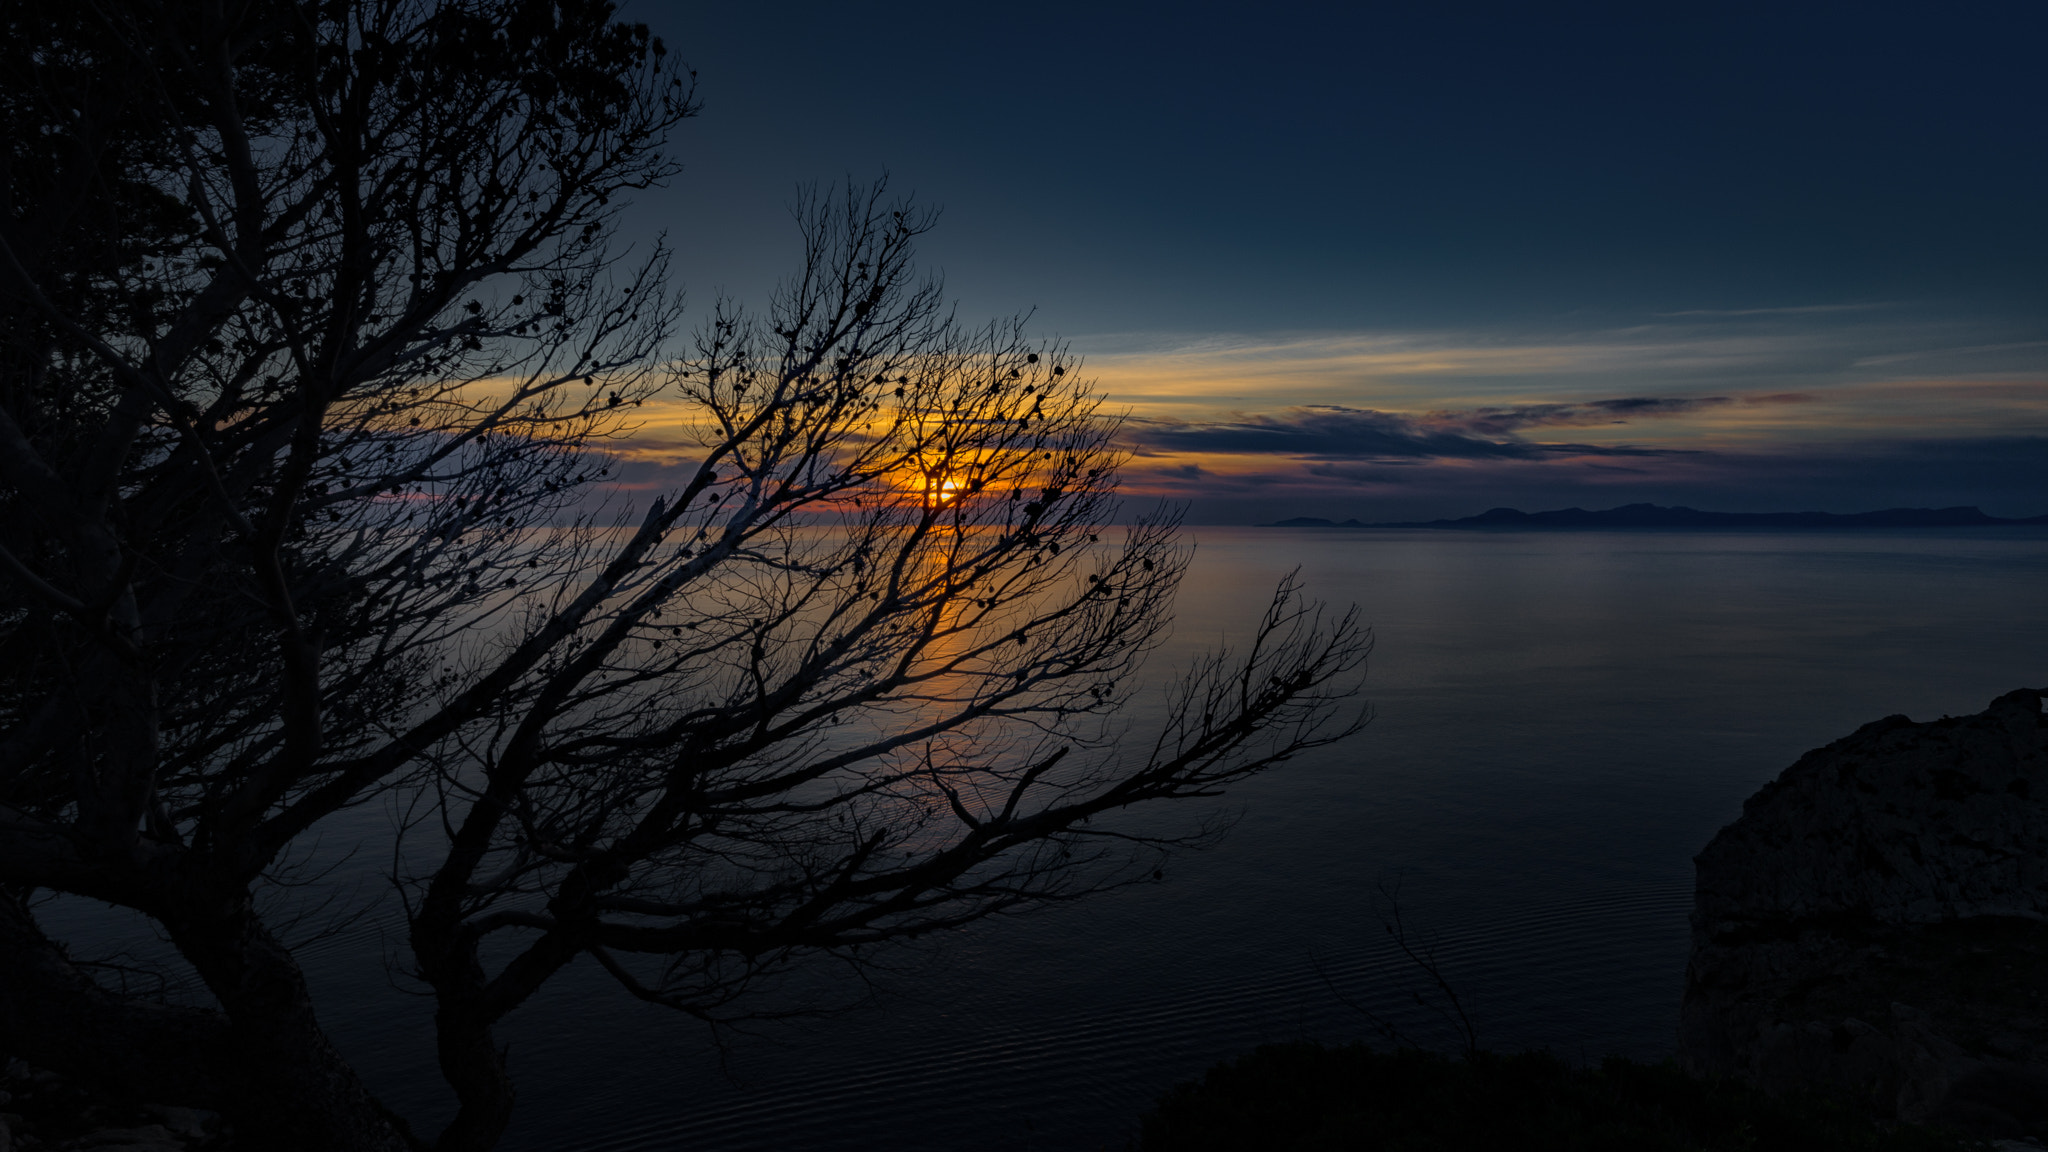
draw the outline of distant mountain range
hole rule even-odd
[[[1729,513],[1638,503],[1605,510],[1574,508],[1528,513],[1512,508],[1495,508],[1476,516],[1415,522],[1363,523],[1354,519],[1339,522],[1317,517],[1296,517],[1261,526],[1273,527],[1516,528],[1743,527],[1747,528],[1868,527],[1935,527],[2001,525],[2048,525],[2048,515],[2019,519],[1992,517],[1973,505],[1944,508],[1898,508],[1850,514],[1811,511],[1783,513]]]

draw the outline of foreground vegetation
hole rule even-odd
[[[12,0],[0,6],[0,1047],[44,1072],[128,1098],[220,1113],[240,1148],[300,1152],[489,1152],[511,1127],[518,1093],[501,1027],[567,969],[602,973],[620,997],[713,1025],[805,1010],[797,969],[861,970],[891,946],[1024,907],[1162,879],[1161,856],[1221,828],[1219,820],[1131,824],[1128,812],[1209,797],[1362,725],[1354,693],[1371,639],[1355,614],[1323,613],[1283,582],[1235,653],[1145,674],[1190,557],[1171,511],[1132,518],[1117,505],[1120,427],[1065,346],[1029,337],[1020,318],[966,326],[914,254],[935,215],[876,186],[797,196],[794,272],[758,312],[720,300],[689,335],[656,220],[625,223],[629,199],[683,171],[669,135],[696,111],[692,72],[610,0]],[[404,919],[385,947],[353,949],[374,984],[389,969],[419,1001],[444,1089],[438,1133],[414,1133],[375,1095],[322,1026],[367,1005],[319,1001],[299,953],[353,923],[381,893]],[[196,977],[205,1008],[132,994],[37,910],[49,895],[109,904],[175,948],[175,964],[133,974],[134,989]],[[1122,708],[1136,691],[1157,695],[1147,740],[1120,744]]]
[[[1576,1068],[1549,1054],[1498,1055],[1482,1052],[1466,1060],[1411,1050],[1383,1053],[1358,1045],[1332,1048],[1304,1043],[1267,1046],[1169,1091],[1143,1120],[1142,1152],[1463,1152],[1951,1152],[1988,1147],[1975,1140],[1935,1129],[1877,1122],[1832,1102],[1807,1098],[1774,1098],[1740,1084],[1693,1078],[1670,1063],[1650,1065],[1613,1057],[1596,1067]]]

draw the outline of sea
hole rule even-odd
[[[1261,1044],[1301,1040],[1552,1051],[1574,1061],[1672,1056],[1688,941],[1693,857],[1755,790],[1805,753],[1893,713],[1923,720],[1978,711],[2003,691],[2048,685],[2048,530],[2026,527],[1938,529],[1497,531],[1198,528],[1172,635],[1147,668],[1157,681],[1213,645],[1242,640],[1277,580],[1295,571],[1312,596],[1358,608],[1376,636],[1365,694],[1373,719],[1356,737],[1289,762],[1184,815],[1232,821],[1214,845],[1174,857],[1163,880],[1070,905],[987,921],[860,973],[827,965],[808,975],[823,1015],[722,1030],[629,999],[591,964],[568,970],[503,1028],[520,1095],[506,1149],[575,1152],[887,1149],[896,1152],[1123,1149],[1160,1092]],[[428,1131],[446,1114],[428,1032],[432,1008],[396,975],[401,937],[391,911],[377,909],[301,951],[332,1035],[382,1098]],[[91,936],[93,910],[56,907],[51,927]]]

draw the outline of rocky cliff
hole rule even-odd
[[[1691,957],[1681,1018],[1680,1057],[1694,1071],[1737,1075],[1770,1088],[1810,1087],[1858,1098],[1881,1116],[1956,1124],[1988,1136],[2048,1138],[2048,724],[2041,690],[2019,690],[2000,697],[1981,714],[1922,723],[1892,716],[1807,755],[1745,802],[1743,817],[1721,831],[1698,857]]]

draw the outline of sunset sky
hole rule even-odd
[[[707,5],[638,0],[625,6],[699,70],[704,112],[677,137],[685,173],[638,203],[636,229],[667,229],[694,302],[721,292],[760,302],[798,253],[787,206],[798,183],[879,176],[945,212],[923,250],[970,318],[1034,310],[1033,329],[1068,341],[1130,427],[1129,493],[1187,501],[1195,522],[1244,523],[1302,514],[1381,520],[1649,501],[1737,511],[1977,504],[2003,516],[2048,513],[2048,79],[2038,55],[2048,24],[2041,5],[1240,5]]]

